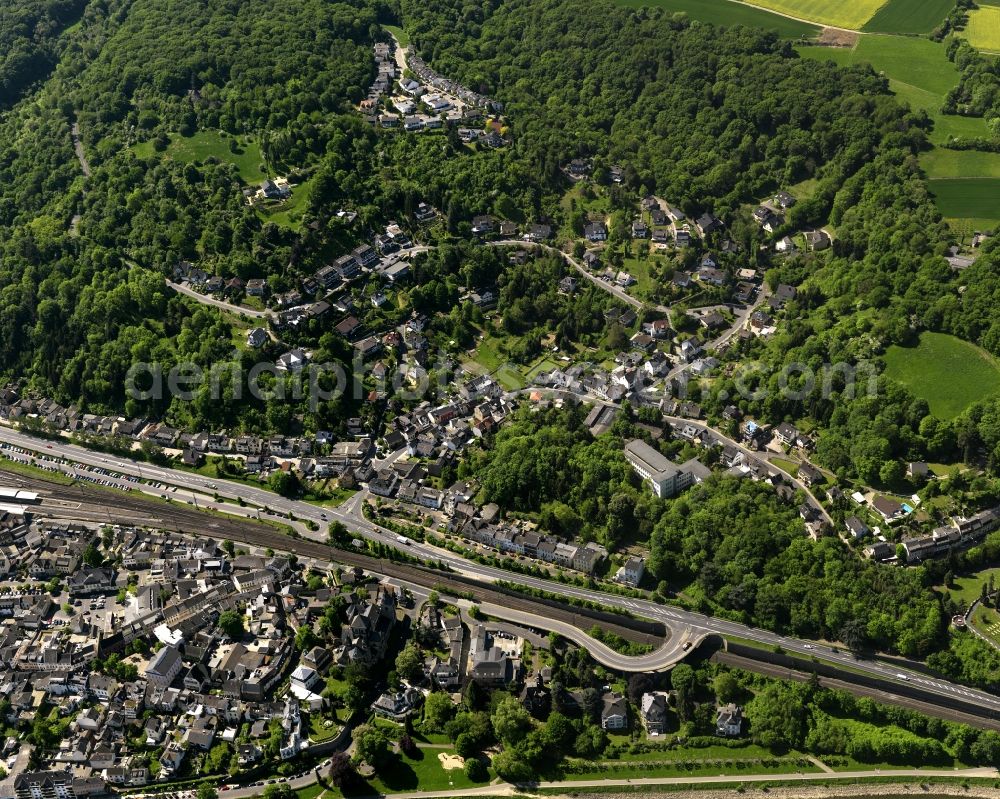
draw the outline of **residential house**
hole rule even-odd
[[[607,692],[602,696],[601,727],[606,730],[622,730],[627,729],[629,723],[627,702],[624,696],[616,692]]]
[[[743,716],[742,709],[736,705],[731,703],[717,709],[716,734],[725,737],[738,737],[742,731]]]
[[[414,714],[419,708],[423,700],[423,694],[417,689],[410,687],[405,687],[400,692],[388,692],[381,694],[372,706],[372,710],[377,716],[401,723]]]
[[[813,251],[821,251],[826,249],[831,245],[830,237],[822,230],[809,231],[804,234],[806,245]]]
[[[705,213],[696,220],[695,224],[702,236],[716,232],[722,228],[722,222],[711,213]]]
[[[657,736],[666,732],[668,717],[668,696],[666,692],[657,691],[643,694],[641,699],[640,710],[643,725],[650,736]]]
[[[616,581],[632,587],[637,587],[640,583],[644,575],[645,567],[644,559],[640,557],[632,556],[626,562],[618,571],[615,576]]]
[[[584,230],[584,235],[587,240],[591,242],[604,242],[607,238],[607,228],[603,221],[594,221],[585,225]]]
[[[854,540],[859,540],[865,537],[870,533],[870,529],[862,520],[857,517],[852,515],[847,517],[844,522],[846,528]]]
[[[907,513],[901,504],[895,500],[884,496],[877,496],[872,502],[872,507],[887,523],[891,523],[903,518]]]

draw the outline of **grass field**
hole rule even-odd
[[[969,618],[970,625],[985,636],[995,647],[1000,648],[1000,615],[996,610],[984,607],[980,604]]]
[[[941,179],[971,176],[987,178],[1000,178],[1000,154],[988,153],[969,150],[951,150],[943,148],[936,148],[921,155],[920,162],[929,179]]]
[[[426,791],[447,791],[451,789],[475,788],[476,784],[467,778],[462,769],[445,770],[438,757],[439,752],[454,754],[454,750],[438,749],[419,749],[413,757],[402,755],[392,757],[388,764],[356,791],[344,792],[348,796],[367,796],[419,790]]]
[[[855,30],[860,30],[876,13],[886,0],[755,0],[754,4],[782,13],[821,24]],[[917,0],[896,0],[904,4],[915,2]]]
[[[409,40],[408,35],[401,27],[392,25],[383,25],[383,28],[395,37],[401,47],[407,47],[409,44]]]
[[[219,131],[200,131],[189,137],[185,137],[175,134],[170,136],[170,143],[167,148],[161,155],[185,163],[203,161],[207,158],[213,156],[224,162],[230,162],[237,166],[241,177],[247,184],[260,182],[266,176],[260,171],[263,160],[258,143],[248,137],[237,137],[237,152],[231,152],[230,147],[231,138],[224,138]],[[150,141],[135,145],[134,150],[138,156],[143,158],[157,156],[153,143]]]
[[[819,32],[819,28],[814,25],[787,18],[756,8],[745,6],[732,0],[615,0],[619,5],[627,7],[652,7],[661,8],[669,12],[684,12],[693,20],[724,26],[740,25],[776,31],[781,37],[789,39],[814,38]]]
[[[292,185],[292,194],[290,198],[278,202],[272,206],[259,204],[255,206],[262,217],[266,220],[296,230],[302,227],[302,215],[308,205],[312,182],[312,178],[300,184]]]
[[[1000,7],[992,5],[978,5],[980,6],[969,13],[968,22],[964,34],[965,38],[975,47],[985,51],[1000,52]]]
[[[929,181],[929,189],[934,196],[939,209],[946,219],[966,219],[979,229],[987,229],[1000,224],[1000,178],[961,177],[961,178],[933,179]]]
[[[1000,585],[1000,568],[994,567],[982,571],[972,575],[955,577],[951,587],[946,587],[942,585],[937,586],[938,591],[948,590],[954,601],[963,601],[969,606],[976,599],[980,597],[983,585],[988,583],[990,576],[993,576],[995,585]]]
[[[799,54],[806,58],[832,61],[843,66],[866,63],[889,79],[890,89],[914,108],[925,110],[935,124],[930,136],[932,144],[941,145],[952,139],[967,139],[989,136],[984,119],[942,114],[940,110],[945,95],[958,84],[959,74],[953,63],[948,60],[943,45],[924,38],[897,36],[862,36],[854,48],[798,47]],[[921,154],[920,162],[930,180],[930,189],[942,214],[956,230],[990,228],[1000,222],[1000,154],[951,150],[935,147]]]
[[[926,400],[933,415],[945,419],[953,418],[974,402],[1000,392],[1000,367],[992,356],[977,346],[945,334],[925,332],[916,347],[891,346],[885,355],[886,375],[908,388],[917,396]]]
[[[943,21],[954,5],[953,0],[888,0],[861,29],[867,32],[911,34],[929,33]]]

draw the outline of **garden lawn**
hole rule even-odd
[[[983,585],[987,584],[991,575],[994,579],[995,585],[1000,585],[1000,567],[986,569],[971,575],[955,577],[951,587],[937,586],[938,591],[948,590],[953,600],[959,602],[963,601],[968,605],[980,597]]]
[[[438,757],[438,753],[455,754],[452,749],[419,749],[413,758],[407,755],[400,755],[391,757],[389,764],[379,770],[377,775],[366,781],[355,791],[350,792],[345,795],[369,796],[383,793],[388,794],[406,791],[444,791],[476,787],[487,783],[474,783],[466,777],[462,769],[445,770]],[[490,780],[494,776],[491,771]]]
[[[926,400],[933,415],[943,419],[953,418],[975,402],[1000,392],[1000,369],[995,358],[975,345],[946,334],[925,332],[916,347],[891,346],[885,355],[886,375],[906,387],[917,396]]]
[[[794,477],[796,476],[799,468],[799,464],[790,460],[779,458],[772,458],[771,461],[774,465],[783,470]]]
[[[309,196],[311,192],[312,178],[299,184],[291,185],[292,193],[290,198],[276,203],[274,205],[258,203],[254,206],[265,220],[296,230],[301,228],[303,212],[307,209]]]

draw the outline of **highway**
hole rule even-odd
[[[482,603],[478,606],[483,613],[525,626],[557,633],[586,649],[594,660],[606,667],[625,672],[651,672],[662,671],[683,660],[689,650],[695,649],[708,636],[705,632],[695,633],[686,626],[679,635],[671,634],[661,647],[645,655],[635,656],[623,655],[594,639],[579,628],[564,622],[490,603]]]
[[[487,583],[502,580],[568,597],[595,602],[664,623],[675,638],[714,634],[748,640],[764,646],[780,647],[790,654],[818,658],[852,672],[900,685],[910,684],[936,696],[970,703],[1000,718],[1000,697],[877,660],[859,660],[849,653],[816,643],[795,639],[735,622],[645,600],[562,584],[556,581],[516,574],[499,568],[477,564],[440,548],[414,542],[407,547],[415,555],[446,563],[457,572]],[[325,523],[336,519],[357,535],[398,547],[396,534],[365,519],[361,512],[362,492],[338,508],[323,508],[242,484],[141,463],[117,456],[93,452],[72,444],[38,438],[0,426],[0,441],[52,457],[59,457],[149,479],[157,480],[211,496],[214,492],[233,499],[240,497],[248,503],[315,522],[321,526],[320,532],[305,533],[304,537],[326,541]]]

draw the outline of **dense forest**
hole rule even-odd
[[[1000,69],[995,58],[989,55],[981,54],[964,39],[956,37],[949,42],[947,51],[949,57],[960,71],[961,78],[959,84],[946,96],[943,110],[947,113],[956,113],[965,115],[986,117],[990,125],[991,132],[995,138],[1000,131],[997,120],[1000,113]]]
[[[915,178],[904,155],[919,146],[927,120],[898,107],[874,73],[799,62],[787,45],[769,34],[743,29],[719,31],[661,13],[611,8],[597,16],[580,2],[458,7],[444,1],[402,10],[417,43],[441,70],[499,97],[513,121],[513,147],[494,150],[465,147],[455,136],[397,137],[370,129],[352,109],[373,75],[370,47],[389,11],[373,3],[232,4],[218,0],[194,5],[173,0],[138,0],[130,5],[95,4],[67,39],[66,54],[33,105],[19,106],[3,123],[7,157],[0,159],[0,230],[3,319],[0,359],[8,376],[26,376],[38,391],[94,409],[124,408],[119,379],[132,363],[149,355],[207,363],[231,340],[221,319],[198,323],[182,318],[186,307],[154,285],[183,258],[224,277],[265,277],[273,291],[285,291],[330,258],[330,243],[349,248],[386,221],[407,217],[418,201],[432,202],[443,213],[443,239],[467,236],[470,217],[485,212],[525,222],[560,219],[565,180],[558,167],[575,154],[628,163],[628,190],[655,188],[692,211],[710,208],[723,214],[759,191],[811,176],[821,181],[816,201],[799,205],[800,218],[852,213],[844,192],[876,206],[883,196],[861,197],[868,190],[861,164],[876,163],[886,194]],[[460,289],[481,288],[490,277],[512,309],[503,324],[527,343],[510,357],[527,360],[550,321],[561,344],[597,335],[601,304],[589,293],[567,308],[531,268],[505,276],[492,265],[471,286],[447,256],[427,260],[427,284],[408,293],[413,309],[448,315],[436,328],[466,344],[480,321],[455,303]],[[249,135],[259,143],[267,175],[289,172],[304,182],[304,215],[297,227],[266,221],[243,202],[244,175],[220,158],[187,163],[160,155],[165,140],[197,131],[215,131],[234,148]],[[154,405],[130,408],[189,424],[217,423],[220,415]],[[223,402],[221,417],[237,428],[267,426],[266,409],[248,410]],[[70,142],[69,127],[77,118],[92,171],[85,192]],[[921,222],[924,255],[933,258],[936,219],[931,214]],[[218,330],[214,346],[182,332],[193,323]],[[359,213],[356,226],[345,229],[334,213],[347,204]],[[857,247],[863,250],[867,215],[860,216]],[[158,145],[151,155],[133,148],[144,141]],[[296,343],[317,346],[321,330]],[[916,297],[920,285],[900,280]],[[69,222],[79,212],[75,236]]]
[[[905,113],[888,93],[886,80],[867,69],[841,69],[796,59],[790,45],[769,33],[743,28],[715,29],[652,9],[631,10],[574,1],[484,3],[450,0],[431,3],[404,3],[403,13],[414,44],[441,70],[502,101],[512,118],[519,152],[545,180],[555,180],[559,166],[576,156],[595,156],[603,163],[625,164],[633,187],[654,190],[688,212],[710,209],[722,214],[774,187],[816,176],[824,180],[817,199],[794,212],[803,220],[821,213],[843,181],[887,146],[911,148],[921,142],[926,119]]]
[[[80,15],[85,5],[85,0],[6,0],[0,7],[0,110],[10,105],[20,98],[26,89],[48,73],[54,66],[59,54],[56,40],[61,31]]]

